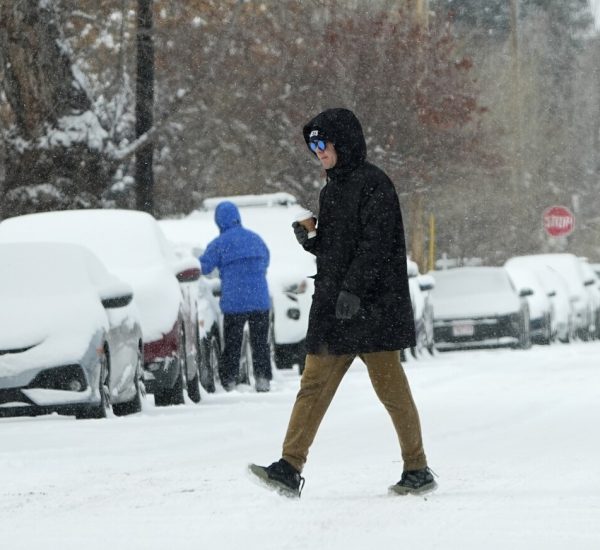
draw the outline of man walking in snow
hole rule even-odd
[[[236,387],[238,376],[244,325],[248,321],[250,332],[250,338],[256,387],[257,392],[269,391],[272,376],[268,340],[270,300],[266,276],[266,271],[269,264],[269,250],[260,236],[242,226],[238,208],[232,202],[224,201],[217,206],[215,213],[215,221],[220,231],[220,236],[210,242],[200,260],[203,273],[208,274],[218,267],[221,281],[221,293],[220,306],[224,316],[224,335],[225,345],[223,358],[219,366],[219,374],[222,385],[228,392]]]
[[[296,237],[304,249],[316,256],[317,272],[306,340],[307,354],[305,367],[283,445],[282,458],[267,467],[250,464],[250,471],[284,494],[299,496],[304,482],[300,474],[319,426],[343,377],[357,355],[366,364],[371,382],[378,397],[390,415],[400,443],[404,467],[400,481],[389,488],[396,494],[422,493],[435,489],[436,483],[428,466],[423,447],[419,417],[400,359],[400,350],[415,345],[415,331],[408,284],[404,231],[398,197],[393,184],[384,172],[366,160],[366,144],[360,123],[351,111],[344,109],[328,109],[317,116],[303,128],[304,138],[311,152],[317,156],[327,174],[327,182],[320,194],[316,235],[297,223],[293,224]]]

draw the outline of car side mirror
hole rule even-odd
[[[108,309],[119,308],[124,307],[130,304],[133,298],[133,293],[128,294],[106,298],[102,299],[101,302],[104,308]]]
[[[421,291],[428,291],[432,290],[435,286],[435,281],[433,277],[430,275],[427,274],[419,276],[418,280],[419,284],[419,287]]]
[[[530,296],[534,294],[533,290],[529,288],[522,288],[519,293],[519,297],[525,297]]]
[[[133,290],[131,286],[115,277],[109,282],[103,285],[99,292],[99,297],[104,308],[108,309],[124,307],[130,304],[133,298]]]
[[[177,273],[176,276],[179,282],[185,283],[192,282],[199,280],[201,273],[201,269],[196,267],[192,268],[186,269]]]
[[[184,283],[195,282],[201,277],[201,271],[199,261],[191,256],[177,260],[173,266],[174,273],[179,282]]]

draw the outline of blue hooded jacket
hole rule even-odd
[[[260,236],[242,226],[238,208],[232,202],[226,201],[218,205],[215,212],[215,221],[220,231],[220,236],[210,242],[200,260],[203,273],[208,274],[218,267],[221,280],[221,293],[220,306],[223,313],[244,313],[252,311],[264,311],[270,309],[270,301],[266,275],[266,271],[269,264],[269,250]]]

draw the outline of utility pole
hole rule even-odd
[[[416,187],[409,199],[409,250],[411,259],[417,263],[421,272],[427,271],[427,262],[428,258],[425,249],[425,229],[424,200],[425,191]],[[422,41],[428,39],[427,34],[429,18],[429,9],[428,0],[408,0],[408,7],[414,24],[420,29],[419,38],[419,42],[416,46],[415,51],[415,55],[423,59],[422,48]]]
[[[136,81],[136,120],[135,129],[137,138],[149,131],[153,125],[154,77],[153,17],[152,11],[153,5],[153,0],[138,0],[137,7],[137,58]],[[153,175],[153,140],[149,140],[148,144],[142,147],[136,152],[135,167],[135,177],[136,205],[137,209],[152,214],[154,210],[153,189],[154,184]]]
[[[512,133],[513,137],[512,144],[512,190],[516,201],[521,190],[523,181],[523,132],[522,121],[523,117],[522,108],[522,95],[518,27],[518,4],[519,0],[510,0],[511,40],[512,78],[512,102],[513,108]]]
[[[415,0],[415,18],[422,27],[427,28],[429,20],[429,0]]]

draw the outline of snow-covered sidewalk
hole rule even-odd
[[[147,404],[143,413],[129,418],[111,418],[105,421],[78,421],[58,416],[0,420],[0,530],[4,547],[14,550],[40,548],[81,549],[233,549],[238,550],[407,548],[478,549],[600,549],[600,438],[600,343],[575,343],[521,351],[503,350],[450,353],[407,363],[407,371],[421,415],[429,463],[439,476],[440,490],[427,497],[388,497],[386,488],[400,478],[402,466],[391,422],[371,389],[364,366],[358,360],[348,373],[323,423],[304,473],[307,482],[301,500],[287,500],[256,485],[246,472],[247,462],[269,463],[277,457],[299,380],[296,372],[277,372],[271,394],[257,394],[249,390],[203,396],[202,404],[159,409]]]

